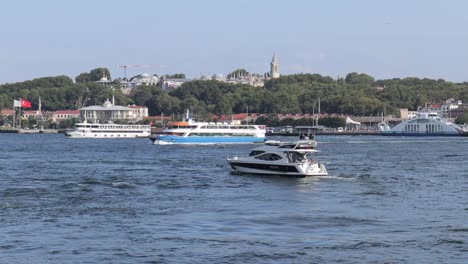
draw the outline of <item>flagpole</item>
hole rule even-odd
[[[19,133],[21,130],[21,118],[22,120],[21,116],[22,118],[21,105],[19,108]]]
[[[21,132],[21,121],[22,117],[21,119],[22,115],[21,108],[21,103],[20,104],[19,109],[19,128],[18,132]],[[23,101],[22,100],[20,97],[20,102]]]
[[[15,111],[16,107],[14,105],[13,108],[14,111],[13,116],[13,128],[16,128],[16,109]]]

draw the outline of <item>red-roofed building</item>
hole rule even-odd
[[[22,110],[22,115],[23,119],[29,119],[27,118],[32,117],[36,118],[42,115],[40,111],[38,110]]]
[[[55,111],[52,116],[52,121],[55,122],[59,123],[65,120],[66,120],[74,118],[79,119],[80,117],[80,111],[78,110],[57,110],[59,111]]]
[[[252,114],[242,113],[238,113],[240,114],[227,115],[215,116],[214,119],[216,119],[217,122],[220,122],[225,123],[223,122],[234,124],[241,124],[244,122],[249,122],[249,123],[253,122],[257,118],[257,114]]]
[[[428,107],[432,110],[441,110],[442,104],[438,103],[436,104],[432,104]]]
[[[15,110],[11,109],[2,109],[0,112],[1,115],[9,116],[13,116],[15,114]]]

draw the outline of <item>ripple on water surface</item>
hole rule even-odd
[[[0,135],[0,166],[2,180],[0,184],[0,234],[0,255],[5,263],[39,262],[62,263],[76,262],[133,263],[327,263],[331,262],[354,263],[466,263],[468,206],[465,201],[468,184],[468,166],[466,162],[468,138],[410,138],[335,136],[317,136],[320,151],[315,159],[327,162],[330,177],[291,178],[274,176],[241,175],[232,173],[225,160],[227,156],[247,154],[253,145],[225,146],[155,146],[147,139],[123,140],[72,140],[59,135],[9,135]]]

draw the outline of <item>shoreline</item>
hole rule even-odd
[[[40,130],[36,130],[20,129],[22,130],[16,129],[0,129],[0,133],[8,133],[27,134],[37,134],[41,133],[46,134],[53,134],[64,133],[64,130],[48,129]]]

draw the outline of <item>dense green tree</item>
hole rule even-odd
[[[149,100],[151,100],[152,96],[151,90],[150,87],[146,86],[142,85],[144,86],[139,86],[138,88],[134,89],[134,91],[132,94],[133,99],[136,105],[146,105]]]
[[[89,82],[91,81],[91,77],[90,73],[82,73],[75,78],[76,83],[84,83]]]
[[[110,71],[106,68],[96,68],[92,70],[91,70],[89,74],[90,74],[90,81],[94,82],[95,81],[99,81],[101,78],[105,77],[109,80],[111,80],[111,76]]]
[[[323,117],[318,120],[319,125],[323,125],[323,126],[332,128],[345,127],[346,125],[346,121],[344,118],[334,117]]]
[[[184,73],[177,73],[175,74],[170,75],[168,74],[164,76],[167,78],[171,78],[180,79],[184,79],[186,78]]]
[[[468,124],[468,110],[465,110],[463,114],[456,119],[455,122],[457,124]]]
[[[355,72],[351,73],[349,73],[345,78],[345,82],[348,84],[356,84],[372,86],[374,82],[374,78],[366,74],[360,73],[362,74],[359,74]]]

